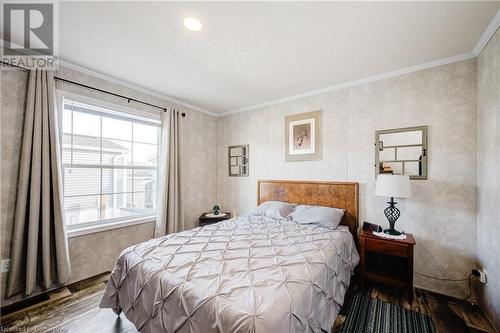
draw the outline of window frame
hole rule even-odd
[[[161,114],[154,113],[126,107],[105,101],[58,89],[56,90],[57,106],[57,118],[59,133],[59,139],[60,145],[59,150],[60,156],[59,165],[61,172],[61,177],[63,204],[66,197],[64,193],[64,173],[66,168],[96,169],[100,169],[101,174],[100,187],[100,193],[94,195],[102,198],[103,193],[102,184],[102,172],[104,169],[111,170],[117,170],[124,169],[129,170],[133,173],[137,170],[155,170],[157,183],[155,192],[158,193],[158,186],[160,162],[161,128]],[[64,103],[65,99],[103,109],[102,113],[96,110],[95,115],[108,115],[109,118],[119,119],[156,126],[158,127],[157,154],[157,162],[155,167],[128,165],[118,166],[114,166],[102,164],[102,156],[100,164],[83,164],[63,163],[63,146],[62,142],[63,138],[63,117]],[[68,238],[75,237],[91,233],[98,232],[135,225],[156,222],[157,206],[152,214],[147,213],[143,214],[105,219],[75,224],[66,224],[66,219],[64,216],[64,221]],[[104,193],[108,195],[119,194],[124,195],[134,193],[132,188],[132,192],[114,193]],[[101,122],[100,140],[102,145],[102,120]],[[136,142],[132,140],[128,142],[132,145]],[[100,198],[99,202],[102,210],[102,202]]]

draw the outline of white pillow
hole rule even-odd
[[[284,202],[276,201],[266,201],[261,204],[255,208],[249,211],[248,215],[257,216],[266,216],[275,219],[282,219],[288,216],[293,210],[296,205]]]
[[[318,224],[323,227],[326,227],[334,229],[339,225],[341,221],[345,211],[344,209],[333,208],[320,206],[298,205],[288,217],[288,218],[297,223],[302,224]]]

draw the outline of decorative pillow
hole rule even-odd
[[[296,205],[284,202],[276,201],[266,201],[261,204],[254,209],[250,210],[248,214],[254,216],[266,216],[275,219],[282,219],[288,216],[294,209]]]
[[[345,210],[343,209],[333,208],[320,206],[298,205],[288,217],[288,218],[297,223],[302,224],[318,224],[321,226],[330,228],[335,229],[340,223],[344,214]]]

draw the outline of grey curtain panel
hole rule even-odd
[[[59,142],[55,101],[55,88],[53,72],[39,70],[30,71],[26,107],[15,216],[11,246],[11,265],[8,276],[6,293],[8,297],[21,292],[29,295],[39,287],[46,289],[69,280],[71,274],[68,247],[63,217],[61,179],[59,157]]]
[[[184,230],[184,219],[182,210],[181,193],[181,183],[180,140],[181,136],[180,129],[180,112],[174,109],[168,108],[162,115],[161,138],[159,165],[158,210],[155,232],[155,237],[177,232]]]

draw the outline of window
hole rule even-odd
[[[159,121],[154,119],[118,111],[99,103],[88,104],[76,98],[70,98],[62,97],[61,138],[64,205],[65,221],[68,228],[98,226],[107,223],[152,216],[156,214],[157,176],[159,129]]]

